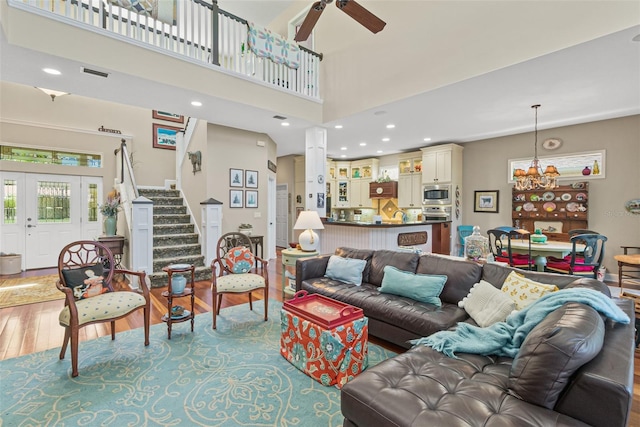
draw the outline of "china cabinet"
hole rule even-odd
[[[513,226],[517,228],[523,228],[531,232],[539,228],[551,240],[568,241],[568,231],[574,229],[588,229],[589,193],[589,182],[577,182],[569,185],[562,185],[552,190],[539,189],[535,190],[518,190],[514,187],[512,191],[512,216]]]

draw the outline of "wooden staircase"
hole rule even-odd
[[[195,272],[195,281],[211,280],[211,271],[210,266],[204,266],[204,260],[195,227],[190,221],[190,217],[178,190],[139,189],[139,194],[153,201],[153,274],[149,275],[152,287],[163,287],[167,285],[168,276],[161,269],[171,264],[192,264],[196,267]]]

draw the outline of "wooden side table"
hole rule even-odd
[[[282,296],[283,302],[285,299],[285,295],[293,295],[295,291],[286,286],[286,279],[287,266],[291,266],[295,267],[297,260],[303,258],[311,257],[319,255],[318,251],[307,252],[297,249],[290,248],[288,249],[284,249],[281,251],[282,265]]]
[[[250,239],[254,248],[253,252],[255,256],[257,256],[258,246],[260,246],[260,258],[264,259],[263,252],[263,236],[255,236],[251,235],[253,236],[249,236]]]
[[[162,292],[162,296],[167,298],[167,313],[162,317],[162,321],[167,322],[168,332],[168,339],[171,339],[172,324],[184,322],[191,320],[191,333],[194,329],[194,320],[195,316],[194,309],[194,296],[195,298],[194,285],[195,269],[194,265],[188,264],[172,264],[161,269],[168,274],[168,287],[167,291]],[[182,293],[174,294],[172,290],[172,275],[178,273],[186,273],[190,271],[190,283],[187,278],[187,285]],[[174,298],[183,298],[190,297],[190,311],[185,309],[183,314],[178,316],[172,316],[173,302]]]
[[[97,240],[108,248],[112,253],[114,258],[115,264],[114,268],[121,268],[121,263],[125,239],[123,236],[114,235],[116,236],[100,236]]]

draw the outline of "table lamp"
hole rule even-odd
[[[299,212],[300,214],[294,226],[294,230],[305,230],[300,234],[298,239],[300,246],[303,251],[310,252],[316,251],[319,245],[319,239],[317,233],[312,230],[317,229],[324,229],[324,227],[317,212],[312,210]]]

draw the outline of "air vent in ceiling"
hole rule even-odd
[[[274,119],[283,120],[287,119],[286,118],[286,117],[278,115],[273,116]]]
[[[109,74],[105,72],[95,70],[85,67],[81,67],[81,71],[85,73],[101,77],[106,78],[107,78]]]

